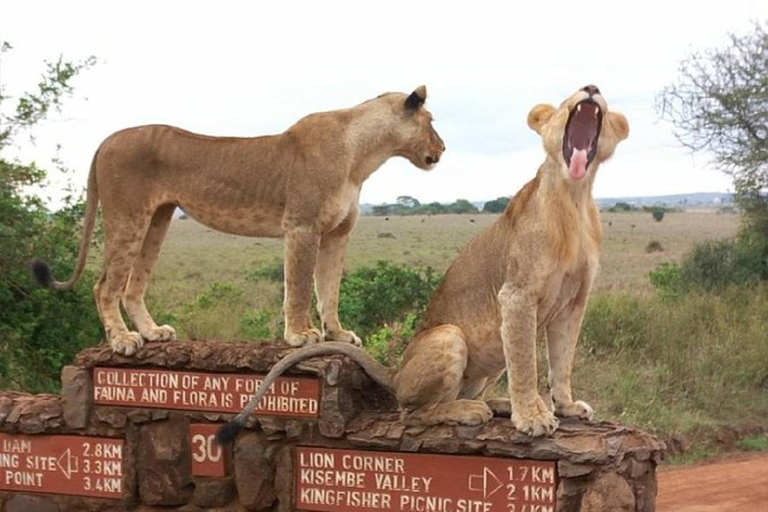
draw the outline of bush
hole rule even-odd
[[[383,326],[397,322],[404,322],[408,314],[418,314],[422,312],[440,280],[431,268],[420,270],[379,260],[375,267],[362,267],[352,272],[344,278],[341,284],[339,314],[343,326],[354,331],[362,338],[366,338]]]
[[[663,208],[658,207],[654,207],[651,212],[652,214],[653,219],[657,222],[661,222],[665,216],[666,210]]]
[[[633,211],[634,209],[631,205],[625,202],[618,202],[608,209],[608,211],[613,212],[626,212]]]
[[[22,389],[33,392],[54,391],[59,387],[61,367],[69,362],[78,351],[97,342],[100,337],[101,327],[91,290],[94,282],[93,274],[86,272],[73,290],[61,292],[41,289],[32,281],[28,263],[34,256],[47,260],[55,276],[67,279],[72,273],[81,235],[80,223],[84,206],[79,196],[68,190],[64,201],[65,207],[56,212],[49,211],[42,199],[27,192],[29,188],[47,186],[47,172],[33,163],[24,164],[4,153],[7,149],[15,147],[15,138],[34,127],[52,112],[60,109],[62,100],[72,92],[71,80],[82,70],[93,64],[93,59],[80,63],[65,62],[60,58],[55,62],[49,62],[36,91],[22,94],[17,100],[16,108],[0,111],[0,193],[0,384],[3,388]],[[9,44],[0,41],[0,54],[12,49]],[[60,171],[65,171],[57,162],[53,162]]]
[[[634,349],[641,347],[646,336],[646,328],[650,318],[639,299],[627,296],[615,297],[598,296],[591,299],[588,306],[583,323],[581,334],[581,344],[592,353],[598,354],[611,353],[618,353],[625,350]]]
[[[751,288],[731,286],[716,292],[695,291],[681,295],[673,306],[656,295],[638,297],[596,295],[591,298],[583,325],[573,380],[576,394],[584,393],[603,419],[623,421],[665,435],[703,436],[707,430],[757,421],[763,424],[768,413],[768,396],[766,392],[768,345],[765,341],[765,327],[768,323],[768,286],[761,284]]]
[[[723,289],[731,285],[745,285],[749,286],[768,279],[768,243],[762,235],[751,236],[750,231],[745,230],[737,239],[714,241],[696,244],[679,265],[674,263],[665,263],[650,273],[650,279],[653,286],[663,294],[677,296],[682,293],[694,290],[714,291]]]
[[[646,253],[661,252],[665,250],[660,242],[656,240],[652,240],[646,245],[645,250]]]
[[[253,281],[258,281],[264,279],[271,282],[276,282],[280,283],[284,282],[284,261],[276,259],[269,263],[265,264],[247,274],[246,276],[246,280]]]

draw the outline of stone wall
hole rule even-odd
[[[318,417],[254,416],[234,443],[221,454],[206,435],[234,415],[210,410],[183,410],[157,405],[170,398],[157,393],[149,407],[105,405],[104,400],[117,399],[94,382],[95,369],[172,370],[189,374],[244,375],[263,374],[291,349],[282,345],[193,341],[149,344],[135,357],[116,356],[106,346],[85,350],[62,373],[62,396],[0,392],[0,490],[0,511],[84,511],[151,510],[296,511],[298,476],[297,446],[394,454],[444,454],[445,474],[462,471],[463,462],[489,461],[484,471],[470,477],[469,489],[479,492],[475,510],[497,510],[490,503],[482,504],[482,496],[509,491],[510,501],[515,486],[501,481],[491,465],[525,459],[536,465],[553,463],[552,496],[547,486],[525,488],[539,503],[519,510],[654,511],[657,467],[665,448],[657,439],[630,427],[611,423],[564,422],[553,437],[536,439],[517,433],[507,418],[497,418],[480,427],[405,427],[400,421],[393,398],[374,384],[356,365],[339,356],[306,361],[290,374],[319,381]],[[443,498],[443,509],[431,509],[425,500],[433,477],[417,480],[398,492],[420,497],[420,502],[404,500],[390,510],[458,510],[455,499]],[[177,391],[186,407],[197,400],[240,408],[229,389],[202,391],[192,399],[193,386]],[[23,439],[44,440],[50,436],[59,450],[49,457],[37,457]],[[66,483],[63,492],[76,493],[79,484],[109,497],[79,496],[28,491],[51,491],[54,478]],[[118,466],[117,457],[100,438],[123,440]],[[328,503],[312,510],[377,510],[373,507],[335,508]],[[38,459],[51,473],[34,473],[21,465],[37,465]],[[82,451],[95,448],[102,451],[100,460]],[[472,488],[475,476],[484,478],[482,487]],[[25,463],[7,458],[16,451]],[[110,390],[129,383],[113,380]],[[422,464],[417,456],[411,464],[415,469]],[[70,444],[80,439],[84,441],[70,450]],[[154,391],[145,379],[144,391]],[[219,384],[207,380],[197,386]],[[7,490],[15,484],[21,485],[20,490]],[[98,465],[98,471],[84,466]]]

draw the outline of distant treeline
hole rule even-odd
[[[454,202],[450,204],[446,204],[435,202],[423,204],[417,199],[411,196],[399,196],[394,204],[386,204],[373,206],[368,215],[379,216],[404,215],[422,215],[455,214],[500,213],[505,209],[510,199],[509,197],[501,197],[491,201],[485,202],[482,210],[466,199],[458,199]]]

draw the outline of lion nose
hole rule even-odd
[[[596,94],[600,94],[600,92],[597,86],[593,85],[588,85],[582,88],[582,90],[586,92],[590,95],[590,97]]]

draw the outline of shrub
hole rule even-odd
[[[418,322],[418,315],[412,313],[408,313],[403,321],[396,321],[389,325],[385,325],[369,335],[365,340],[364,344],[367,349],[378,361],[387,366],[395,366],[399,361],[408,343],[413,336]]]
[[[284,262],[279,259],[272,260],[272,262],[265,264],[250,272],[246,276],[246,280],[253,281],[258,281],[264,279],[271,282],[277,282],[281,283],[284,282]]]
[[[244,337],[248,339],[261,340],[281,338],[283,334],[282,330],[281,316],[279,311],[272,312],[261,310],[255,310],[247,313],[239,318],[239,327]]]
[[[661,252],[665,250],[660,242],[656,240],[652,240],[646,245],[645,250],[646,253]]]
[[[664,208],[656,207],[654,207],[651,212],[652,214],[653,219],[657,222],[661,222],[664,218],[666,212]]]
[[[409,313],[418,314],[423,310],[439,281],[432,268],[416,269],[384,261],[378,261],[375,267],[362,267],[352,272],[344,278],[341,284],[339,313],[342,324],[364,338],[375,332],[382,326],[396,322],[403,322]]]
[[[651,284],[658,290],[667,295],[675,295],[695,289],[709,291],[722,289],[730,285],[752,285],[768,279],[768,241],[760,234],[753,235],[749,230],[745,230],[738,238],[696,244],[680,264],[665,264],[650,273]]]
[[[101,329],[92,293],[93,275],[87,272],[72,290],[62,292],[40,289],[32,281],[27,263],[35,256],[47,260],[55,276],[66,279],[71,276],[81,236],[80,224],[84,206],[79,195],[66,190],[65,207],[56,212],[49,211],[42,199],[28,192],[31,187],[46,187],[48,174],[34,163],[22,163],[7,154],[7,149],[16,147],[16,137],[33,128],[51,113],[61,109],[63,99],[72,93],[71,81],[80,71],[94,64],[92,59],[79,63],[67,62],[60,58],[55,62],[49,62],[36,91],[20,94],[16,106],[0,110],[0,220],[0,387],[38,392],[58,390],[61,367],[69,362],[78,351],[87,346],[95,344],[100,337]],[[0,54],[10,50],[10,45],[0,40]],[[65,171],[58,161],[53,162],[59,171]]]

